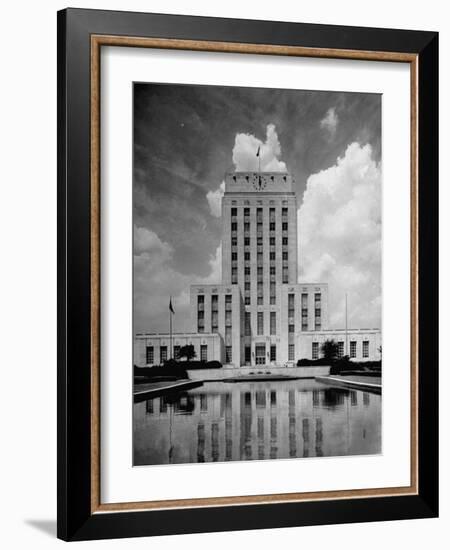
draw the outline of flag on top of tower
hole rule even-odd
[[[259,157],[260,155],[260,146],[259,146],[257,151],[256,156]]]
[[[169,307],[169,311],[173,314],[175,313],[173,308],[172,301],[171,297],[170,296]]]

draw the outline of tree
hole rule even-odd
[[[177,359],[186,358],[186,361],[189,361],[197,356],[193,345],[189,343],[189,345],[182,346],[178,352],[177,357]]]
[[[326,340],[321,346],[321,352],[325,360],[329,361],[331,363],[335,362],[339,356],[339,347],[338,343],[333,340]]]

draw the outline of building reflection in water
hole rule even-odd
[[[267,381],[243,383],[209,382],[198,388],[174,395],[165,396],[134,404],[134,465],[173,463],[211,462],[220,461],[375,454],[381,452],[381,395],[326,386],[312,380],[299,380],[287,382],[277,382]]]

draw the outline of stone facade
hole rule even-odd
[[[197,359],[201,358],[199,346],[207,346],[208,361],[213,358],[233,367],[263,365],[272,366],[294,364],[300,358],[315,358],[317,349],[328,338],[344,343],[344,351],[355,353],[354,359],[372,360],[380,356],[381,337],[379,329],[350,331],[330,330],[328,324],[328,285],[322,282],[298,283],[297,201],[295,191],[295,183],[289,174],[277,172],[235,172],[225,176],[225,191],[222,201],[222,280],[215,285],[190,285],[191,334],[173,334],[174,343],[187,339],[198,348]],[[143,350],[143,346],[167,346],[168,335],[139,335],[136,344],[139,364],[151,357]],[[153,364],[161,364],[153,353]]]
[[[135,335],[134,348],[134,364],[140,367],[160,365],[166,360],[171,358],[170,349],[170,336],[168,333],[158,334],[148,334],[143,333]],[[178,349],[186,345],[193,345],[196,353],[196,359],[203,359],[206,361],[222,361],[223,349],[222,341],[218,334],[206,334],[174,333],[172,337],[175,356]]]

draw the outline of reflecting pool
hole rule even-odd
[[[134,465],[225,461],[374,454],[381,453],[381,395],[361,391],[329,386],[313,380],[291,381],[260,381],[235,383],[223,382],[206,382],[203,386],[171,395],[151,399],[134,404]]]

